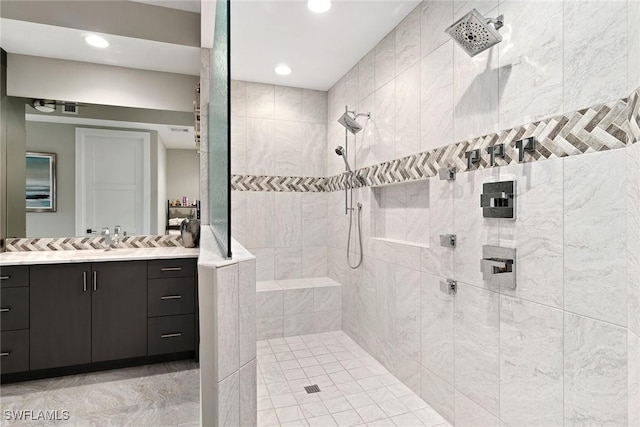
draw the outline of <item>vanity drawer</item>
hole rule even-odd
[[[195,276],[196,259],[187,258],[185,259],[152,260],[148,262],[148,278],[151,279],[165,278],[184,277],[191,277]]]
[[[154,317],[194,313],[195,285],[195,280],[191,277],[186,278],[148,279],[148,317]]]
[[[148,355],[154,355],[190,351],[194,351],[194,314],[186,315],[158,317],[148,319]]]
[[[0,268],[0,283],[2,288],[15,287],[20,287],[29,286],[29,266],[4,266]]]
[[[17,372],[24,372],[29,370],[29,330],[4,331],[0,335],[0,345],[1,349],[0,364],[0,373],[5,374]]]
[[[25,329],[29,328],[29,287],[18,287],[16,288],[6,288],[1,290],[0,299],[0,312],[1,316],[0,323],[2,331]]]

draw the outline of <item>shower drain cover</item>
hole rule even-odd
[[[321,391],[318,385],[312,385],[308,386],[303,387],[308,394],[320,392]]]

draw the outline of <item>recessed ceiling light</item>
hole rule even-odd
[[[292,70],[290,67],[284,64],[280,64],[275,67],[275,70],[276,74],[284,76],[291,74]]]
[[[323,13],[327,11],[331,8],[331,1],[329,0],[308,0],[307,5],[310,10],[316,13]]]
[[[109,46],[109,42],[103,38],[99,36],[95,35],[85,35],[84,38],[85,42],[91,46],[98,48],[105,48]]]
[[[33,100],[32,105],[36,110],[45,113],[50,113],[56,110],[56,105],[55,101],[50,101],[38,99],[37,100]]]

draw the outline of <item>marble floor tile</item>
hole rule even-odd
[[[192,361],[180,361],[92,373],[3,385],[0,391],[3,411],[34,410],[48,410],[69,411],[69,425],[86,426],[98,425],[103,426],[163,426],[196,425],[200,418],[199,373],[198,364]],[[3,419],[3,426],[19,425],[24,426],[24,422]]]
[[[445,423],[442,417],[396,378],[342,331],[322,333],[258,341],[257,400],[257,426],[340,426],[363,425],[375,426],[416,425],[436,426]],[[199,374],[198,364],[192,361],[181,361],[5,385],[0,390],[3,410],[40,409],[69,410],[71,418],[69,425],[86,426],[198,426],[200,417]],[[319,384],[321,392],[306,394],[304,385]],[[3,426],[29,425],[3,420]]]

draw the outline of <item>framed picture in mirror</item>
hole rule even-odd
[[[26,212],[56,212],[56,153],[26,152]]]

